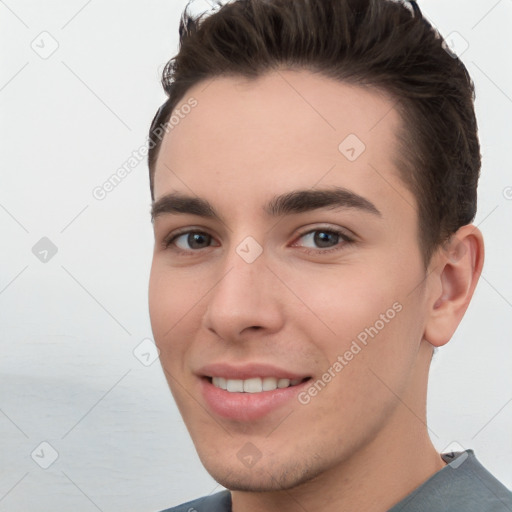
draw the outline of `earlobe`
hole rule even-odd
[[[450,340],[463,317],[472,297],[482,270],[484,258],[484,248],[483,237],[479,229],[471,224],[462,227],[452,235],[446,244],[439,248],[432,260],[432,268],[429,280],[429,287],[432,291],[427,304],[428,309],[424,337],[432,345],[438,347],[444,345]]]

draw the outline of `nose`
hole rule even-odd
[[[225,341],[239,341],[255,332],[266,334],[277,332],[282,328],[284,320],[284,304],[281,298],[283,290],[275,276],[266,265],[265,253],[261,254],[255,261],[247,262],[234,249],[223,265],[223,273],[207,297],[207,305],[203,318],[204,326],[209,330]]]

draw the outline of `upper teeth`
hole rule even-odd
[[[296,379],[292,380],[284,378],[267,377],[263,378],[256,377],[243,380],[241,379],[228,379],[221,377],[212,377],[212,382],[214,386],[230,392],[240,392],[255,393],[274,390],[278,388],[284,388],[301,383],[301,379]]]

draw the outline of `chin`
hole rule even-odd
[[[264,464],[260,461],[255,464],[252,468],[248,468],[240,464],[237,459],[237,463],[233,464],[220,465],[218,462],[214,463],[204,463],[206,469],[215,481],[231,491],[256,492],[272,492],[292,489],[313,479],[322,472],[322,468],[318,468],[312,467],[302,462],[298,464],[291,461],[285,466],[272,462]]]

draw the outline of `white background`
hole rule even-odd
[[[162,66],[177,50],[178,23],[184,0],[121,1],[113,0],[24,1],[8,0],[0,3],[1,64],[0,69],[0,118],[2,149],[0,153],[0,354],[0,511],[155,511],[213,491],[218,487],[202,467],[170,395],[158,361],[146,367],[133,355],[134,348],[151,335],[147,303],[147,286],[152,250],[152,234],[149,214],[150,200],[146,162],[142,162],[101,202],[91,192],[109,178],[145,141],[150,120],[165,98],[159,82]],[[486,237],[487,255],[483,276],[468,312],[453,340],[435,356],[431,374],[428,416],[433,441],[440,451],[452,443],[473,449],[484,465],[512,489],[512,231],[512,177],[511,168],[512,68],[510,64],[512,0],[422,0],[423,11],[445,36],[455,31],[470,44],[462,57],[475,81],[483,160],[477,221]],[[44,264],[31,251],[41,237],[48,237],[59,251]],[[58,49],[45,60],[35,53],[50,50],[55,39]],[[39,467],[52,461],[52,449],[58,453],[58,459],[46,470]]]

